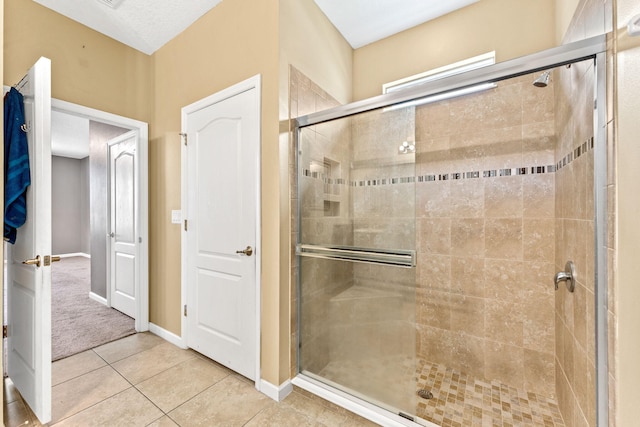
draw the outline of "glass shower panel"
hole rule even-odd
[[[404,108],[393,110],[376,110],[300,129],[298,136],[298,149],[300,231],[297,251],[299,258],[300,331],[299,366],[300,372],[326,384],[397,413],[414,414],[416,405],[415,256],[415,181],[414,108]]]

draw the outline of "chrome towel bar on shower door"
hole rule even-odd
[[[364,262],[397,266],[410,268],[416,266],[416,258],[415,251],[411,250],[392,250],[372,248],[366,248],[347,246],[333,246],[302,244],[296,245],[296,254],[300,256],[360,262]]]

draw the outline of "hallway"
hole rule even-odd
[[[351,427],[376,425],[297,389],[281,402],[276,402],[256,391],[253,383],[220,365],[191,350],[183,350],[150,333],[139,333],[53,363],[52,372],[53,395],[52,404],[53,419],[52,426],[277,426],[338,426]],[[9,379],[5,379],[4,426],[41,425],[24,403]]]

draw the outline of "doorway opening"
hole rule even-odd
[[[125,128],[102,123],[89,118],[53,110],[51,139],[52,151],[52,254],[60,256],[62,261],[52,266],[52,362],[136,332],[134,330],[134,319],[107,305],[106,290],[108,261],[106,250],[106,233],[108,213],[108,194],[104,190],[108,181],[105,151],[107,141],[129,131]]]
[[[52,360],[56,360],[103,344],[136,332],[148,330],[147,229],[147,124],[142,122],[54,99],[52,105],[52,253],[61,256],[61,261],[52,270]],[[127,277],[117,274],[111,254],[117,239],[112,206],[121,202],[110,197],[116,186],[111,178],[114,166],[110,161],[111,146],[130,133],[134,136],[133,141],[135,155],[123,178],[118,180],[120,191],[131,206],[124,221],[132,228],[137,249],[131,253]],[[120,307],[113,297],[112,284],[116,279],[130,281],[133,304],[128,307]]]

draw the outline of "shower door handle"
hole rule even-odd
[[[416,266],[416,258],[415,251],[411,250],[390,250],[374,248],[367,248],[348,246],[333,246],[298,244],[296,247],[296,255],[301,256],[349,261],[363,262],[412,268]]]

